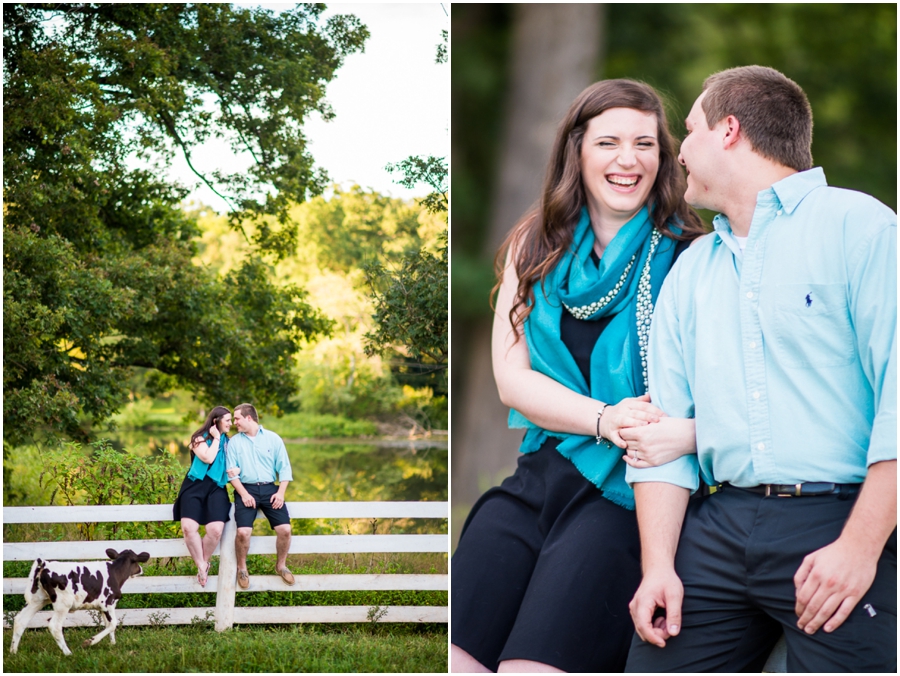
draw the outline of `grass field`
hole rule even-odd
[[[446,625],[334,625],[238,626],[220,635],[207,625],[152,627],[121,627],[116,631],[117,643],[113,647],[107,637],[95,646],[81,648],[81,642],[99,632],[97,628],[71,628],[64,631],[66,641],[73,655],[65,657],[47,630],[28,630],[23,637],[16,655],[8,654],[12,630],[3,631],[3,672],[8,673],[33,672],[183,672],[301,672],[353,672],[446,673],[448,666],[448,638]]]

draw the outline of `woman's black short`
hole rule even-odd
[[[230,513],[231,503],[226,488],[218,486],[208,475],[201,480],[197,481],[185,477],[178,496],[173,506],[173,519],[178,522],[183,518],[189,518],[204,525],[214,521],[226,522],[230,520]]]
[[[623,672],[634,629],[627,607],[641,580],[639,537],[635,513],[604,499],[600,490],[584,478],[569,460],[557,453],[553,439],[535,453],[521,455],[516,473],[481,497],[470,513],[451,563],[451,642],[494,671],[502,660],[523,659],[546,663],[568,672]]]

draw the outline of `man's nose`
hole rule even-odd
[[[683,166],[687,166],[686,165],[681,152],[679,150],[679,153],[677,157],[677,161]]]

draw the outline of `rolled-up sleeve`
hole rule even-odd
[[[896,406],[897,384],[896,347],[897,295],[896,218],[885,214],[885,223],[856,249],[848,260],[850,288],[850,309],[863,369],[873,391],[874,415],[867,457],[867,465],[897,458],[897,421]]]
[[[275,469],[278,475],[278,481],[292,481],[292,471],[285,445],[279,436],[276,443],[275,456]]]
[[[236,437],[230,439],[226,446],[226,469],[230,470],[239,467],[237,457],[239,442],[238,444]]]
[[[652,403],[672,417],[694,418],[694,405],[688,380],[684,354],[684,337],[680,334],[677,300],[677,264],[664,282],[657,301],[651,324],[648,359],[648,378]],[[629,485],[641,482],[660,482],[672,484],[695,491],[699,485],[699,468],[696,454],[688,454],[662,466],[642,469],[626,467],[626,480]]]

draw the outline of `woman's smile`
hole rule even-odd
[[[618,192],[629,193],[633,191],[638,185],[642,178],[640,175],[610,174],[606,177],[614,190]]]

